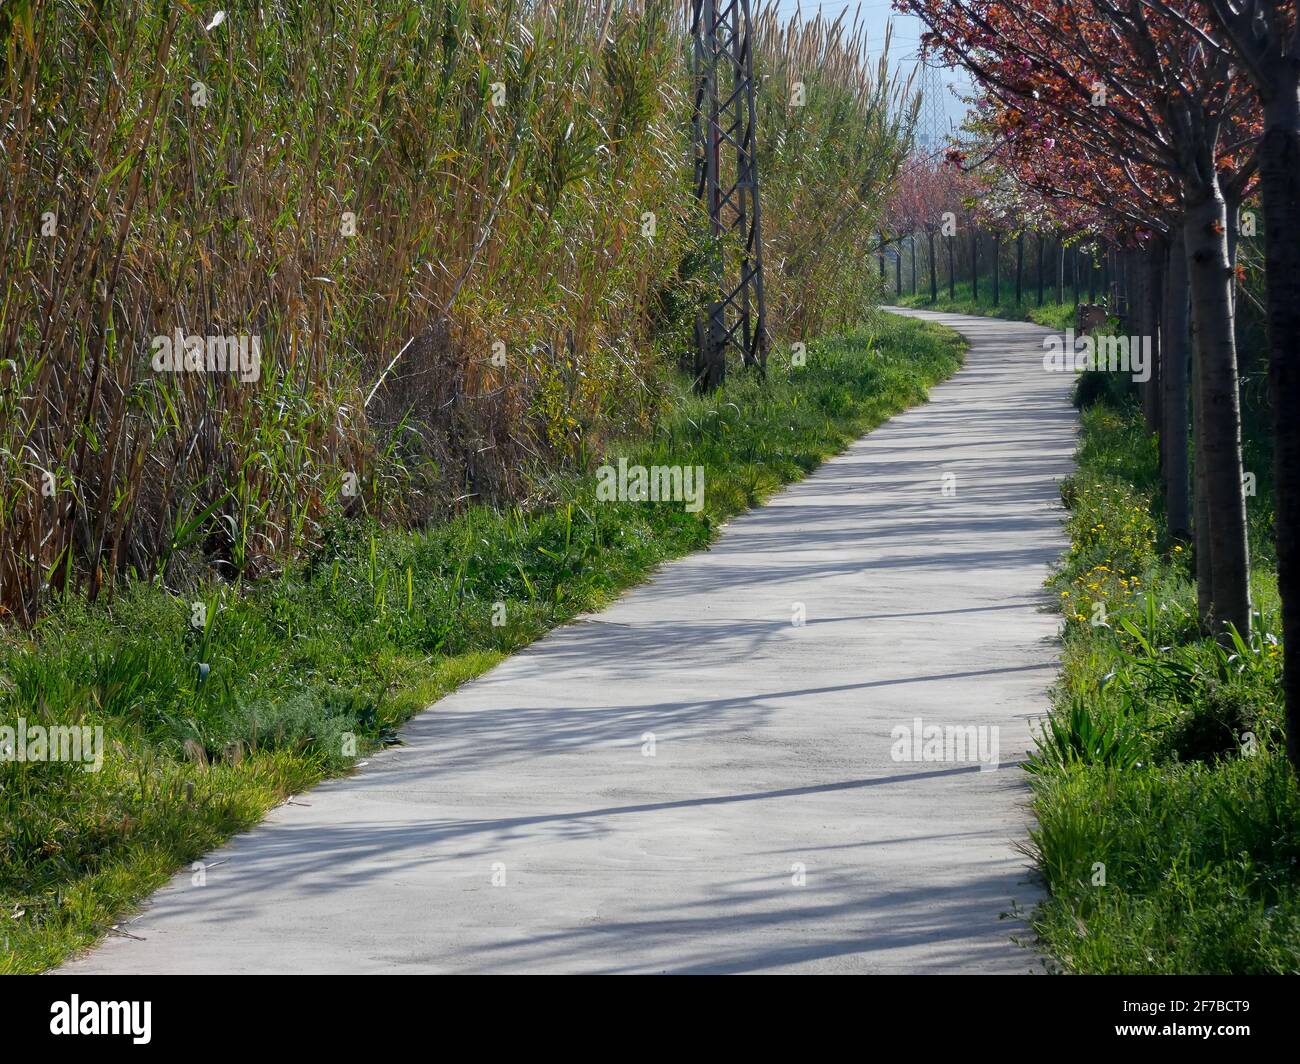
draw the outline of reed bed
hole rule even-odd
[[[178,589],[206,580],[261,577],[327,537],[335,523],[359,515],[424,526],[476,504],[543,502],[549,471],[588,464],[614,433],[647,430],[659,414],[667,374],[704,297],[708,249],[691,189],[686,27],[680,0],[351,0],[227,2],[222,10],[148,1],[28,0],[0,7],[0,584],[0,621],[31,622],[60,595],[110,596],[126,577]],[[867,247],[916,113],[907,87],[864,58],[860,28],[818,20],[782,26],[772,9],[760,13],[754,46],[762,81],[759,124],[773,340],[803,339],[859,319],[874,294]],[[203,372],[174,372],[159,353],[195,342],[210,360]],[[233,352],[243,338],[243,371],[213,371],[211,353]],[[795,82],[804,83],[804,104],[790,105]]]
[[[867,57],[866,29],[856,14],[841,13],[836,19],[780,21],[774,4],[760,11],[755,28],[755,68],[762,78],[758,114],[769,315],[783,340],[805,339],[861,321],[880,294],[871,279],[872,252],[878,246],[884,210],[912,139],[920,101],[910,78],[891,74],[887,34],[880,57],[873,63]]]

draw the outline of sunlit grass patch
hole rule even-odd
[[[1014,300],[1014,286],[1009,286],[1004,278],[1000,289],[998,306],[993,303],[991,278],[982,278],[977,299],[970,281],[959,281],[953,286],[954,295],[950,298],[947,284],[940,284],[937,302],[930,301],[928,288],[923,284],[917,294],[905,294],[894,299],[897,305],[950,313],[960,313],[1031,322],[1061,331],[1075,323],[1076,305],[1071,297],[1060,303],[1054,302],[1054,293],[1046,294],[1043,305],[1038,305],[1036,292],[1026,283],[1019,304]]]

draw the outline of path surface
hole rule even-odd
[[[1023,972],[1041,969],[1033,953],[1009,941],[1023,927],[998,915],[1038,897],[1015,841],[1025,836],[1027,795],[1020,761],[1056,666],[1057,622],[1040,585],[1064,544],[1056,481],[1070,471],[1075,429],[1066,377],[1042,371],[1042,328],[994,320],[915,312],[958,328],[973,341],[965,367],[924,405],[896,417],[760,509],[732,520],[713,549],[674,562],[605,611],[560,629],[443,700],[403,728],[404,746],[374,757],[355,776],[322,784],[213,856],[204,887],[182,873],[118,936],[64,970],[76,972],[411,972],[439,971],[758,972]],[[923,724],[998,726],[1001,769],[982,772],[975,762],[894,762],[891,729]],[[956,497],[943,497],[944,473],[955,474]],[[806,625],[791,625],[795,602],[805,604]],[[643,756],[644,735],[653,732],[655,757]]]

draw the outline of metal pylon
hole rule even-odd
[[[920,78],[920,89],[922,97],[921,110],[918,121],[917,136],[918,145],[928,157],[937,158],[941,150],[945,148],[949,137],[949,123],[944,111],[944,93],[939,68],[922,63]]]
[[[720,298],[697,316],[696,385],[701,391],[713,390],[725,379],[728,351],[738,352],[743,365],[765,370],[767,348],[766,341],[758,171],[756,155],[756,115],[752,47],[753,37],[750,0],[691,0],[695,93],[693,117],[696,193],[707,206],[714,245],[715,277]],[[739,257],[739,271],[729,260]]]

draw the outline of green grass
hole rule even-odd
[[[558,476],[547,486],[550,503],[532,510],[475,508],[447,523],[418,532],[339,524],[309,563],[251,585],[213,584],[181,597],[156,584],[138,583],[120,590],[111,605],[64,602],[29,636],[0,631],[0,723],[102,725],[108,751],[99,773],[66,763],[0,764],[0,972],[40,972],[94,942],[132,905],[172,874],[292,795],[330,775],[348,772],[357,757],[392,739],[402,721],[556,625],[607,602],[667,559],[708,546],[724,519],[758,503],[897,411],[922,401],[929,386],[951,374],[960,363],[960,338],[935,326],[884,316],[843,339],[811,346],[806,367],[792,369],[776,356],[766,385],[740,374],[713,397],[695,397],[678,381],[652,438],[626,440],[615,453],[644,464],[701,465],[706,469],[704,507],[689,514],[682,504],[597,503],[593,473]],[[206,625],[192,625],[196,600],[206,603]]]
[[[1080,973],[1292,973],[1300,971],[1300,794],[1283,752],[1277,581],[1271,566],[1271,484],[1261,477],[1260,495],[1250,501],[1255,560],[1252,591],[1261,616],[1252,637],[1226,649],[1197,634],[1194,579],[1186,551],[1165,539],[1155,447],[1134,404],[1110,397],[1084,411],[1077,472],[1063,487],[1071,546],[1054,581],[1065,620],[1063,668],[1052,716],[1031,764],[1037,825],[1029,848],[1051,892],[1034,919],[1041,943],[1064,971]],[[1257,411],[1246,410],[1246,452],[1264,461],[1267,448]]]
[[[955,298],[949,298],[949,289],[946,283],[940,283],[937,302],[930,302],[928,277],[918,277],[919,292],[914,295],[903,295],[894,301],[897,305],[946,312],[998,317],[1009,320],[1027,321],[1061,330],[1074,323],[1076,306],[1071,297],[1062,303],[1052,302],[1054,291],[1044,291],[1045,303],[1041,308],[1037,303],[1037,290],[1026,283],[1023,290],[1021,304],[1014,303],[1014,283],[1003,279],[998,307],[993,305],[991,277],[982,277],[977,301],[972,294],[972,285],[968,280],[954,284]]]

